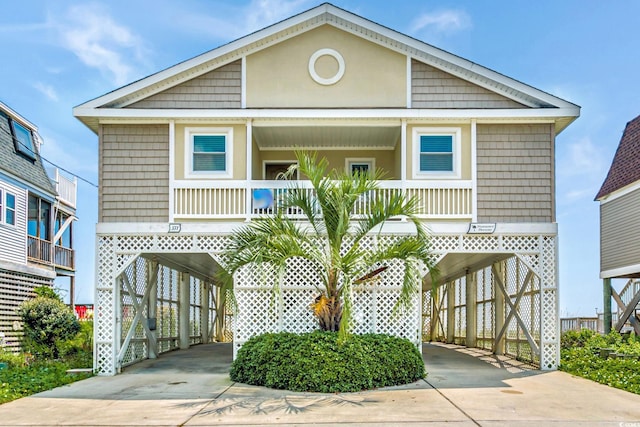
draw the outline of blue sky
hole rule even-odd
[[[591,315],[603,305],[599,272],[599,207],[593,199],[603,181],[626,123],[640,114],[638,103],[640,96],[640,56],[637,51],[640,40],[640,2],[587,0],[493,1],[462,0],[422,1],[334,0],[335,5],[582,106],[582,116],[557,137],[557,218],[560,229],[560,315]],[[43,157],[93,183],[98,183],[98,138],[71,115],[74,106],[321,3],[317,0],[264,0],[242,1],[172,0],[87,1],[31,0],[5,3],[0,18],[0,38],[4,41],[0,80],[0,100],[37,125],[44,140]],[[93,301],[95,229],[98,189],[80,180],[75,243],[77,254],[77,302]]]

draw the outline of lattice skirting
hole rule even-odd
[[[33,297],[33,290],[38,287],[44,286],[53,287],[53,279],[5,270],[0,269],[0,352],[3,347],[6,351],[15,352],[20,351],[20,344],[22,337],[22,329],[19,316],[16,311],[21,303],[29,298]]]
[[[95,337],[94,367],[100,375],[113,375],[117,369],[116,358],[123,332],[115,327],[123,289],[117,279],[144,253],[209,253],[218,264],[225,265],[220,254],[229,241],[225,235],[173,234],[149,233],[137,235],[99,234],[97,238],[97,276],[94,317]],[[529,320],[539,325],[540,365],[542,369],[556,369],[559,359],[559,336],[556,242],[556,235],[436,235],[432,237],[431,246],[436,261],[448,253],[513,253],[521,265],[534,272],[536,279],[532,309],[534,313]],[[299,301],[310,301],[316,296],[312,283],[317,280],[317,272],[294,259],[296,273],[285,281],[280,293],[274,296],[265,284],[250,272],[245,272],[242,280],[237,281],[236,296],[239,308],[233,326],[233,335],[237,346],[254,334],[278,330],[306,331],[315,328],[315,322],[307,304]],[[393,308],[397,299],[400,268],[392,267],[384,273],[376,285],[365,289],[354,289],[354,316],[356,332],[375,331],[401,335],[417,342],[426,329],[433,329],[433,312],[425,307],[434,302],[430,295],[416,295],[414,306],[399,319],[393,317]],[[476,308],[484,313],[491,313],[491,288],[486,286]],[[461,303],[463,294],[453,299],[458,306],[456,317],[458,336],[462,333],[462,320],[466,309]],[[478,345],[487,347],[492,337],[479,337]],[[393,239],[393,236],[370,237],[369,244],[377,244],[379,239]],[[141,348],[132,360],[144,356],[145,349]],[[136,298],[140,298],[140,290],[135,290]],[[489,327],[490,334],[498,333]],[[489,273],[477,271],[478,275]]]

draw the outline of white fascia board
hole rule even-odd
[[[376,23],[329,4],[324,4],[299,14],[193,58],[187,60],[164,70],[82,104],[74,108],[74,115],[83,117],[75,112],[88,108],[96,108],[157,84],[170,78],[236,51],[247,51],[238,55],[245,56],[251,49],[247,49],[251,44],[303,23],[326,13],[381,35],[386,38],[438,60],[435,65],[447,72],[473,82],[491,90],[496,90],[474,76],[480,76],[549,104],[560,108],[577,109],[579,115],[580,107],[576,105],[455,55]],[[407,55],[406,49],[400,49],[392,43],[385,43],[383,39],[376,42]],[[529,102],[521,99],[517,96],[508,96],[522,103],[531,106]],[[294,31],[277,40],[281,41],[298,33]],[[346,30],[338,24],[327,20],[327,24]],[[408,57],[424,60],[421,55],[408,54]],[[455,67],[442,67],[443,63],[449,63]],[[456,67],[466,71],[461,73]],[[271,45],[268,43],[260,48]]]
[[[96,228],[97,235],[121,234],[130,235],[168,233],[169,223],[97,223]],[[243,219],[239,221],[213,222],[182,222],[180,234],[223,235],[232,233],[236,229],[243,227],[247,224]],[[494,235],[557,235],[558,227],[556,223],[497,223]],[[431,221],[428,225],[429,232],[434,235],[454,235],[467,234],[469,227],[469,222],[453,222],[449,223],[441,222],[435,223]],[[386,222],[381,231],[382,234],[403,234],[415,232],[415,226],[410,222],[396,222]]]
[[[7,114],[13,119],[19,122],[23,125],[29,128],[34,132],[37,133],[38,129],[37,126],[32,123],[16,112],[4,103],[0,102],[0,110],[3,110]]]
[[[581,108],[574,104],[511,78],[463,58],[403,34],[361,17],[328,4],[328,12],[348,21],[378,33],[390,39],[397,41],[424,53],[443,60],[457,66],[468,70],[472,73],[485,77],[498,83],[503,84],[521,92],[560,108]],[[422,59],[417,56],[416,59]],[[469,76],[466,76],[467,81]]]
[[[613,192],[598,199],[597,200],[603,205],[635,191],[640,189],[640,180],[639,180]]]
[[[629,266],[623,267],[602,271],[600,273],[600,278],[602,279],[622,277],[639,274],[640,272],[640,264],[637,264]]]
[[[215,110],[195,109],[132,109],[106,108],[94,109],[90,107],[75,107],[74,116],[81,117],[147,119],[249,119],[269,118],[274,119],[300,118],[307,119],[339,119],[358,118],[367,119],[371,118],[392,119],[467,119],[477,118],[480,123],[482,119],[553,119],[565,117],[577,117],[580,113],[574,108],[501,109],[470,109],[466,110],[448,109],[338,109],[219,109]]]

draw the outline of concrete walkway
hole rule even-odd
[[[292,393],[233,383],[228,378],[232,347],[227,344],[198,345],[187,351],[175,352],[134,365],[116,377],[95,377],[0,406],[0,425],[63,425],[108,426],[131,425],[178,426],[339,425],[514,426],[640,426],[640,396],[604,386],[560,372],[542,372],[529,369],[524,365],[477,350],[438,344],[425,344],[424,349],[428,378],[409,385],[357,393],[336,394]]]

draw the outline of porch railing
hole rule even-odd
[[[281,206],[284,194],[290,187],[290,183],[285,181],[235,181],[181,181],[176,183],[173,192],[173,214],[176,219],[233,219],[248,218],[271,214]],[[378,195],[384,200],[394,193],[402,192],[411,197],[416,197],[418,201],[418,215],[423,218],[436,219],[471,219],[473,214],[471,181],[379,181]],[[356,207],[356,215],[366,214],[367,205],[364,196]],[[312,192],[310,181],[300,181],[298,185],[306,191]],[[291,211],[290,215],[296,217],[300,216],[298,212]]]
[[[54,246],[50,241],[41,239],[33,236],[28,236],[27,255],[29,260],[35,262],[42,264],[52,265],[70,270],[75,270],[75,252],[73,249],[67,248],[57,245]]]
[[[59,200],[72,208],[76,209],[77,189],[77,178],[70,179],[60,173],[59,169],[55,169],[53,181],[56,191],[57,191]]]

